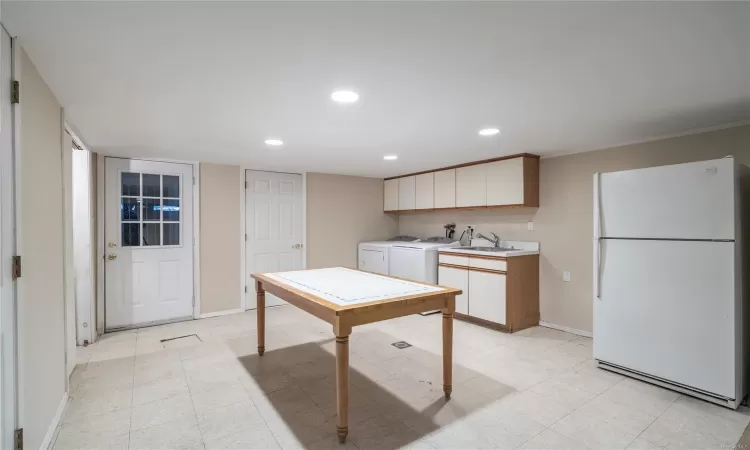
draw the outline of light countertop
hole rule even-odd
[[[499,241],[499,247],[509,248],[512,247],[518,250],[504,252],[476,250],[469,250],[465,247],[447,248],[439,249],[439,252],[461,253],[469,256],[473,254],[476,255],[488,256],[505,257],[503,258],[518,256],[539,255],[539,242],[515,241]],[[471,242],[471,246],[486,247],[493,247],[492,243],[481,239],[476,239]]]

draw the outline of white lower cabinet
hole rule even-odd
[[[469,297],[469,270],[442,266],[438,266],[438,283],[441,285],[462,290],[462,294],[456,296],[456,312],[467,315],[469,314],[468,295]]]
[[[470,315],[477,318],[497,323],[502,325],[506,325],[506,275],[501,274],[468,270],[468,284],[470,287],[468,299]]]

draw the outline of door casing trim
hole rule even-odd
[[[97,158],[97,186],[96,190],[97,202],[97,261],[96,324],[96,332],[92,333],[95,341],[105,332],[105,266],[104,262],[105,252],[105,237],[104,232],[105,210],[105,158],[113,158],[192,165],[194,181],[193,187],[193,235],[194,239],[193,252],[193,295],[195,299],[193,310],[193,319],[200,319],[200,195],[200,177],[199,162],[156,158],[131,158],[112,155],[105,155],[98,153]]]

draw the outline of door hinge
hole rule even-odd
[[[20,103],[20,85],[18,81],[14,80],[10,83],[12,83],[11,90],[11,102],[12,104],[16,104]]]
[[[12,280],[16,280],[16,279],[21,277],[22,273],[21,256],[19,255],[14,255],[12,258]]]
[[[245,284],[244,288],[244,292],[247,293],[247,287]]]
[[[194,308],[195,304],[195,296],[193,296],[192,299],[192,305]]]
[[[245,232],[244,239],[246,242],[247,240],[247,235]]]
[[[19,429],[14,430],[14,450],[23,450],[23,429],[21,428]]]
[[[244,188],[247,190],[248,185],[246,180],[244,183]]]
[[[192,184],[195,185],[195,178],[193,175],[192,180]]]

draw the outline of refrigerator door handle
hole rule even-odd
[[[597,299],[601,299],[601,285],[602,263],[602,241],[600,237],[595,240],[596,252],[596,266],[595,289]]]
[[[595,172],[594,177],[594,230],[594,248],[595,267],[594,284],[595,282],[594,290],[596,298],[601,300],[601,279],[601,233],[601,207],[600,184],[600,174]]]

